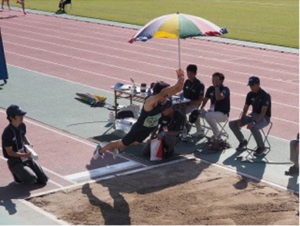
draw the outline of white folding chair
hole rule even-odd
[[[228,123],[229,119],[227,118],[228,119],[224,122],[217,122],[218,126],[219,126],[220,134],[220,138],[224,137],[226,141],[229,137],[229,135],[225,128],[226,128],[226,127]],[[206,125],[206,121],[205,118],[202,118],[202,127],[207,130],[204,132],[206,138],[208,133],[211,129],[212,128],[208,125]]]

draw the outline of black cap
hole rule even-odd
[[[189,122],[191,123],[195,123],[199,115],[200,114],[198,109],[194,109],[196,110],[193,110],[189,116]]]
[[[248,81],[248,86],[252,86],[256,84],[259,84],[260,83],[260,79],[259,78],[255,76],[251,76]]]
[[[164,104],[164,110],[168,109],[168,108],[172,107],[172,100],[168,99],[167,100]]]
[[[8,117],[23,116],[28,112],[23,111],[19,106],[15,105],[11,105],[7,108],[6,112]]]

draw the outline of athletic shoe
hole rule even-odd
[[[101,153],[100,151],[102,147],[100,144],[98,144],[94,152],[93,153],[93,157],[96,161],[99,157],[104,158],[104,153]]]
[[[113,152],[113,159],[116,160],[120,152],[118,148],[115,148]]]
[[[245,150],[248,144],[248,141],[244,139],[242,142],[240,142],[239,146],[235,149],[238,151],[240,151]]]
[[[254,156],[258,156],[264,154],[264,152],[267,150],[265,148],[259,147],[258,147],[254,153]]]
[[[200,132],[197,132],[191,135],[193,137],[204,137],[204,132],[202,131],[198,131]]]

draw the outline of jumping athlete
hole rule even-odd
[[[99,144],[94,152],[94,159],[97,159],[100,155],[103,159],[105,151],[114,150],[114,159],[118,156],[119,151],[123,151],[124,148],[130,145],[136,145],[142,142],[158,127],[159,123],[159,119],[161,118],[163,110],[165,109],[165,103],[169,97],[181,91],[183,87],[184,81],[184,73],[182,69],[176,70],[177,76],[177,83],[172,86],[163,82],[158,82],[154,85],[153,90],[153,95],[146,99],[141,112],[140,116],[137,121],[132,127],[128,134],[125,135],[122,140],[113,141],[109,143],[103,147]]]

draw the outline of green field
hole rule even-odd
[[[178,11],[184,13],[199,16],[211,21],[221,27],[226,26],[230,33],[223,37],[229,38],[291,47],[299,48],[299,0],[73,0],[72,9],[69,14],[77,15],[133,24],[143,25],[153,18],[166,14],[174,13]],[[26,0],[26,4],[27,8],[55,12],[57,9],[59,0]],[[15,5],[15,1],[11,1],[11,5]]]

